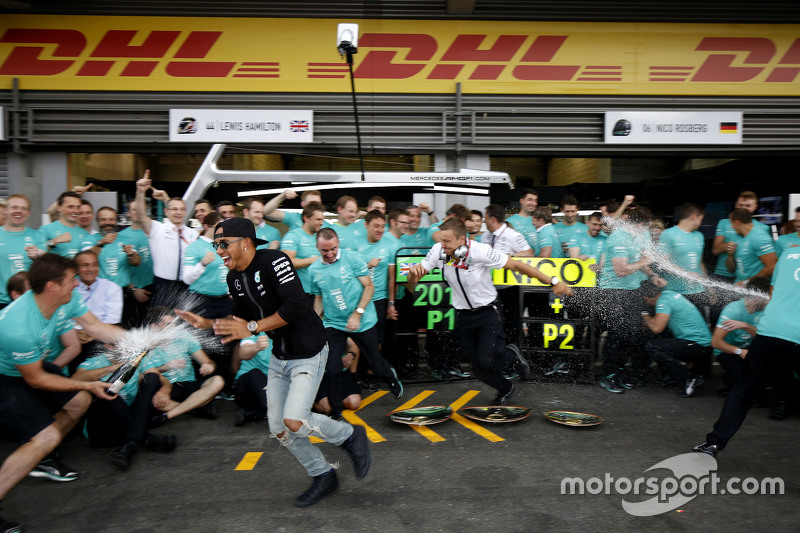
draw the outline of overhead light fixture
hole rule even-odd
[[[480,189],[460,187],[447,186],[433,185],[433,186],[425,190],[436,192],[450,192],[466,194],[486,195],[490,194],[488,189]]]
[[[301,182],[291,182],[291,189],[295,191],[318,190],[341,189],[375,188],[396,187],[409,187],[420,188],[420,183],[391,183],[366,183],[362,182],[331,184],[316,184],[308,185],[307,181]],[[241,191],[237,193],[238,197],[278,194],[286,190],[286,187],[280,188],[265,189],[250,191]]]

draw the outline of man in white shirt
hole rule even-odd
[[[508,226],[505,220],[505,212],[502,206],[494,203],[486,207],[484,218],[487,230],[483,232],[480,242],[490,245],[494,250],[512,257],[531,257],[535,255],[524,235]],[[510,344],[517,344],[519,340],[520,311],[519,306],[520,291],[518,286],[505,286],[499,288],[498,294],[503,307],[504,330],[506,335],[506,342]]]
[[[170,308],[175,307],[176,303],[187,292],[187,286],[181,281],[184,255],[187,247],[199,237],[198,232],[183,223],[186,213],[185,202],[179,198],[170,198],[165,191],[153,190],[153,198],[164,202],[166,206],[167,223],[152,220],[147,213],[145,201],[146,191],[152,187],[148,169],[143,177],[136,182],[137,189],[134,207],[141,221],[143,231],[147,234],[153,262],[154,276],[154,283],[151,307],[164,306]]]
[[[497,292],[492,282],[492,269],[505,268],[539,280],[552,286],[555,293],[561,295],[572,295],[572,290],[557,277],[551,278],[532,266],[515,260],[493,249],[487,244],[466,240],[466,226],[459,219],[448,219],[440,227],[440,242],[433,246],[422,262],[411,267],[409,274],[409,289],[412,290],[417,281],[435,267],[440,267],[451,290],[453,305],[457,311],[456,323],[464,351],[470,359],[475,377],[499,391],[493,402],[498,405],[506,405],[517,389],[502,374],[503,370],[512,366],[524,380],[529,373],[528,363],[516,347],[507,346],[504,337],[501,315],[502,304],[498,301]]]
[[[84,250],[76,255],[75,260],[78,266],[78,285],[76,289],[85,305],[102,323],[117,325],[121,323],[123,303],[123,296],[121,287],[108,279],[98,277],[100,272],[98,256],[92,250]],[[70,362],[70,368],[73,372],[81,362],[98,350],[103,349],[102,344],[77,325],[77,334],[82,346],[81,354]]]

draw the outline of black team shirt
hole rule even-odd
[[[266,332],[273,342],[273,356],[282,360],[303,359],[312,357],[319,353],[327,342],[326,333],[321,319],[314,311],[303,288],[289,257],[284,253],[277,250],[264,249],[257,251],[251,264],[242,272],[231,270],[227,276],[227,283],[234,302],[234,315],[248,321],[261,319],[277,313],[288,325]]]

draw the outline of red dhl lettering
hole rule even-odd
[[[101,77],[110,75],[112,67],[127,60],[118,77],[149,77],[161,63],[166,74],[176,78],[278,78],[280,69],[277,62],[203,61],[222,36],[223,31],[191,31],[181,40],[181,31],[108,30],[96,45],[90,47],[85,35],[78,30],[56,29],[10,28],[0,38],[0,43],[16,44],[0,65],[0,76],[58,76],[76,65],[75,77]],[[431,80],[497,80],[504,73],[519,81],[622,81],[623,69],[621,65],[602,66],[560,64],[558,54],[568,42],[569,35],[499,35],[491,38],[484,34],[462,34],[440,47],[435,38],[427,34],[365,33],[360,37],[360,47],[364,52],[354,74],[358,78],[380,80],[406,79],[422,76]],[[771,39],[763,37],[703,37],[694,49],[700,66],[649,65],[649,82],[681,82],[744,83],[764,74],[765,83],[793,83],[800,72],[800,37],[781,53]],[[336,78],[346,76],[346,68],[337,63],[308,63],[306,78]],[[55,45],[51,54],[47,58],[44,45]],[[177,42],[177,50],[171,57],[165,57]],[[139,36],[145,36],[137,45],[130,44]],[[88,58],[80,57],[88,51]]]

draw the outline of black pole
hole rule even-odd
[[[346,52],[346,56],[349,68],[351,84],[351,91],[353,104],[357,138],[357,145],[361,176],[361,181],[365,183],[365,177],[364,162],[362,150],[360,127],[356,97],[353,70],[353,61],[352,52]]]

